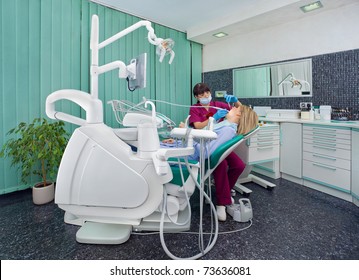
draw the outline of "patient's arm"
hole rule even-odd
[[[208,119],[202,122],[194,122],[193,125],[195,129],[202,129],[206,127],[208,125],[209,121]]]
[[[177,141],[175,139],[171,138],[167,139],[162,140],[162,143],[169,144],[173,144]]]

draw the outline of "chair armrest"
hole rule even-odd
[[[166,160],[171,157],[175,157],[186,156],[192,155],[194,152],[194,148],[192,147],[188,147],[184,148],[163,148],[159,149],[156,153],[157,158],[161,160]]]

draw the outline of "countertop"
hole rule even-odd
[[[291,118],[275,118],[259,117],[259,121],[263,123],[270,122],[279,122],[277,123],[286,122],[296,123],[307,124],[323,125],[332,126],[336,126],[354,128],[358,128],[359,130],[359,121],[346,121],[330,120],[324,121],[326,120],[307,120]]]

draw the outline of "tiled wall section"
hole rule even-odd
[[[274,109],[299,109],[299,102],[312,102],[314,106],[325,105],[331,105],[332,107],[347,108],[351,109],[352,115],[352,119],[359,119],[359,49],[315,56],[312,57],[312,65],[313,97],[263,98],[240,99],[243,104],[255,106],[270,106]],[[228,69],[219,71],[205,72],[203,78],[204,82],[208,84],[213,93],[217,90],[225,90],[229,93],[232,93],[233,87],[232,69]]]

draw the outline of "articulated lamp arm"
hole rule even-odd
[[[145,27],[148,31],[148,35],[147,35],[149,43],[157,46],[157,52],[160,57],[160,63],[163,59],[167,53],[171,55],[169,62],[171,64],[175,55],[174,51],[172,50],[173,42],[171,39],[167,39],[157,38],[151,25],[151,22],[143,20],[138,22],[114,35],[100,43],[99,40],[99,19],[97,15],[92,15],[91,36],[90,42],[91,56],[91,94],[94,99],[98,99],[98,76],[103,73],[119,68],[119,78],[126,78],[131,70],[131,65],[127,66],[121,61],[115,61],[99,67],[99,50],[121,38],[134,31],[141,27]]]
[[[119,32],[113,36],[100,43],[99,42],[99,20],[97,15],[93,15],[92,18],[90,46],[91,52],[91,64],[90,68],[91,80],[91,84],[90,95],[80,91],[68,89],[69,90],[60,90],[49,95],[46,101],[46,113],[50,118],[63,120],[78,125],[84,125],[90,123],[103,123],[103,113],[102,102],[98,98],[98,76],[104,73],[115,69],[119,69],[119,78],[123,78],[134,77],[136,73],[136,61],[131,61],[130,65],[126,66],[126,64],[119,60],[111,62],[101,66],[99,66],[99,50],[128,34],[143,26],[148,30],[148,41],[152,44],[157,46],[157,52],[159,52],[161,63],[163,58],[167,53],[171,54],[170,64],[174,57],[174,53],[172,49],[173,41],[168,39],[157,38],[149,21],[140,21],[129,27]],[[86,119],[85,119],[62,112],[56,111],[55,106],[55,102],[65,99],[74,102],[86,111]]]

